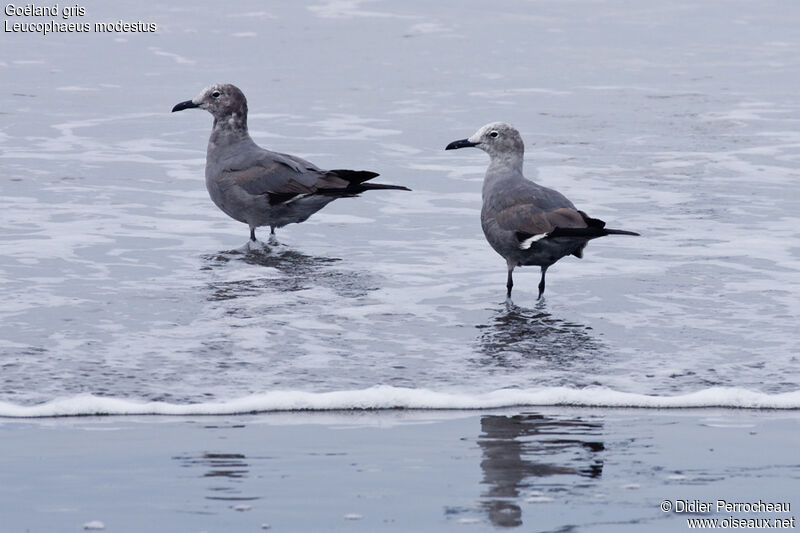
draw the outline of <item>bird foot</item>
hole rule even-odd
[[[250,240],[239,250],[245,253],[249,252],[253,253],[267,253],[271,250],[266,244],[259,240]]]

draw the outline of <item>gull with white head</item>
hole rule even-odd
[[[545,288],[545,274],[548,268],[563,257],[571,255],[581,258],[588,240],[609,235],[640,235],[634,232],[605,228],[605,222],[592,218],[575,208],[574,204],[558,191],[540,185],[525,178],[523,174],[524,143],[518,131],[506,123],[494,122],[484,126],[469,138],[451,142],[445,150],[474,147],[484,150],[490,157],[490,163],[485,175],[482,194],[481,224],[485,237],[494,250],[507,260],[507,298],[510,302],[513,283],[512,272],[516,266],[535,265],[541,268],[538,299],[542,298]]]

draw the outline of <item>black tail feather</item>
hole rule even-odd
[[[605,229],[606,233],[610,235],[622,235],[641,236],[639,233],[625,230],[611,229]]]
[[[382,184],[360,183],[348,185],[346,188],[323,188],[317,189],[316,194],[320,194],[325,195],[341,197],[351,197],[356,196],[365,191],[370,190],[388,189],[393,190],[402,190],[409,191],[412,189],[402,186]]]
[[[624,230],[608,229],[602,227],[590,226],[591,227],[579,228],[556,228],[552,231],[548,233],[547,238],[568,237],[574,237],[591,239],[611,235],[624,235],[641,236],[638,233]]]
[[[399,190],[412,191],[408,187],[396,185],[375,183],[364,183],[359,185],[362,190],[371,190],[386,189]]]

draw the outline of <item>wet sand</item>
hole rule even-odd
[[[0,423],[0,509],[5,533],[72,531],[101,526],[108,532],[364,531],[479,531],[516,528],[520,531],[685,531],[687,518],[791,518],[795,513],[690,513],[661,512],[662,501],[709,502],[769,502],[799,505],[796,488],[800,479],[800,413],[789,411],[695,409],[667,410],[555,408],[478,411],[371,411],[299,412],[217,417],[99,417],[4,420]]]

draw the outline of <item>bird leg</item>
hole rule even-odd
[[[508,261],[507,260],[508,267],[507,286],[506,284],[507,290],[507,300],[508,298],[510,301],[513,285],[513,279],[512,275],[515,265]]]
[[[254,242],[258,241],[257,240],[255,236],[255,228],[254,226],[250,226],[250,240]]]
[[[538,286],[539,292],[538,298],[536,299],[541,299],[543,294],[545,290],[545,276],[547,268],[546,266],[542,266],[541,269],[541,278],[540,282]]]

